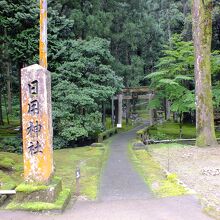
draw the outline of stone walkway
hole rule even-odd
[[[138,128],[126,133],[118,134],[115,138],[111,146],[110,152],[110,156],[103,173],[102,178],[99,197],[97,201],[94,202],[90,201],[78,201],[73,205],[72,205],[61,215],[53,215],[37,214],[25,212],[16,212],[0,211],[0,220],[29,220],[27,219],[36,220],[198,220],[207,220],[212,219],[202,213],[201,208],[196,199],[192,196],[186,196],[156,199],[147,187],[141,177],[136,173],[129,160],[127,150],[127,146],[130,139],[134,137],[136,130],[140,129],[140,127]]]
[[[136,132],[140,127],[129,132],[118,134],[111,144],[110,155],[103,173],[101,183],[99,199],[102,201],[123,200],[142,199],[148,199],[154,197],[150,191],[147,187],[144,181],[138,174],[134,169],[129,159],[128,152],[128,145],[129,141],[133,138]]]

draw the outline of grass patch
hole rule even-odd
[[[186,147],[186,145],[177,143],[168,143],[170,144],[164,143],[161,143],[157,144],[153,144],[149,145],[149,149],[154,148],[154,149],[169,148],[179,148]]]
[[[155,128],[151,129],[149,129],[149,132],[151,136],[155,137],[159,136],[158,137],[162,136],[163,133],[165,139],[166,138],[170,138],[174,139],[179,138],[179,125],[178,123],[170,122],[166,122],[160,125],[155,126]],[[183,126],[182,133],[182,137],[185,138],[194,138],[196,135],[196,129],[194,125],[190,124],[184,124]]]
[[[149,130],[149,135],[155,139],[178,139],[179,137],[179,123],[169,122],[165,122],[165,123],[158,125],[154,126],[154,128],[150,129]],[[191,124],[183,124],[182,133],[182,138],[195,138],[196,136],[196,129],[195,125]],[[219,138],[220,137],[220,133],[218,130],[215,135]]]
[[[49,210],[62,210],[66,204],[65,203],[68,198],[71,194],[70,193],[70,189],[66,189],[66,188],[59,194],[58,198],[55,203],[36,202],[32,202],[20,203],[11,202],[6,208],[6,209],[13,210],[19,209],[20,210],[36,211]]]
[[[15,163],[13,159],[5,157],[4,158],[0,158],[0,169],[13,170],[13,167]]]
[[[75,173],[77,167],[79,166],[81,171],[80,186],[80,194],[87,197],[89,199],[96,199],[99,187],[100,175],[102,167],[104,162],[107,158],[107,150],[108,145],[111,141],[111,138],[106,141],[102,142],[104,147],[82,147],[66,149],[56,150],[54,152],[54,158],[56,170],[55,175],[61,177],[65,188],[70,188],[72,194],[76,190],[76,186]],[[20,184],[23,180],[23,161],[22,156],[14,153],[0,152],[0,159],[5,158],[13,164],[13,169],[10,173],[0,170],[0,189],[10,189],[14,188]]]
[[[64,149],[58,150],[54,152],[54,156],[56,165],[56,176],[62,177],[63,183],[64,186],[71,189],[72,193],[76,190],[75,177],[75,172],[77,167],[80,167],[81,176],[80,179],[80,195],[86,196],[89,199],[96,199],[98,193],[100,178],[101,170],[104,163],[106,159],[107,151],[108,146],[111,141],[111,138],[103,142],[105,148],[95,147],[83,147],[71,149]],[[62,159],[65,158],[65,161]]]
[[[14,188],[19,184],[22,182],[23,163],[22,156],[17,154],[4,152],[0,152],[0,189],[3,190],[9,190]]]
[[[146,183],[154,193],[156,196],[161,197],[177,196],[187,194],[187,192],[185,188],[177,183],[177,178],[176,174],[171,174],[166,177],[159,163],[156,162],[147,151],[143,150],[140,150],[136,151],[132,149],[132,143],[130,143],[129,146],[129,151],[130,157],[136,169],[143,178]]]

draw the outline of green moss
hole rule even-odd
[[[12,170],[15,163],[13,159],[11,158],[6,157],[2,158],[0,156],[0,169]]]
[[[93,175],[95,176],[91,176],[85,179],[82,179],[81,182],[82,187],[80,191],[80,194],[85,196],[93,200],[95,200],[97,198],[98,188],[97,186],[99,185],[99,175]]]
[[[162,183],[161,184],[158,190],[155,190],[155,193],[161,197],[165,197],[176,196],[185,195],[187,193],[186,189],[182,186],[177,184],[176,182],[172,182],[169,180],[164,180],[160,182]]]
[[[107,158],[107,149],[112,140],[112,137],[103,142],[103,148],[95,147],[84,147],[67,149],[63,149],[54,151],[54,158],[56,170],[55,173],[56,176],[60,176],[62,178],[63,186],[67,188],[70,188],[72,193],[74,193],[76,187],[75,184],[75,175],[76,167],[80,166],[81,172],[80,184],[81,194],[85,196],[89,199],[95,199],[98,191],[100,179],[100,175],[103,165]],[[0,152],[0,158],[8,158],[14,161],[14,168],[11,173],[0,171],[0,183],[1,181],[0,189],[10,189],[14,188],[23,182],[23,160],[22,155],[12,153]],[[27,187],[26,185],[21,185],[19,190],[29,191],[41,189],[42,186]]]
[[[132,161],[136,169],[143,178],[146,183],[151,189],[158,197],[163,197],[174,196],[183,195],[187,193],[186,189],[182,186],[177,183],[177,175],[175,174],[171,174],[166,177],[159,163],[158,163],[152,158],[148,152],[144,150],[134,151],[132,149],[132,144],[129,144],[129,153]]]
[[[157,128],[156,130],[153,128],[149,129],[149,132],[151,136],[161,136],[162,133],[165,136],[162,138],[179,138],[179,123],[170,122],[166,122],[161,125],[157,125],[156,128]],[[194,125],[188,124],[184,124],[182,130],[182,137],[185,138],[195,138],[196,134],[196,129]]]
[[[70,189],[65,188],[59,195],[58,198],[55,203],[36,202],[32,202],[22,203],[11,202],[6,208],[6,209],[13,210],[22,210],[35,211],[52,210],[62,210],[66,204],[67,200],[69,200],[71,193],[70,194]]]
[[[96,199],[99,187],[100,176],[103,165],[106,159],[108,151],[106,150],[112,139],[111,137],[102,143],[103,147],[102,148],[96,147],[86,147],[70,149],[66,149],[58,150],[54,152],[54,156],[56,164],[56,175],[61,176],[63,181],[63,185],[71,189],[72,193],[76,190],[76,186],[75,175],[76,167],[80,167],[81,176],[80,181],[80,194],[87,197],[89,199]],[[62,160],[65,158],[65,161]]]
[[[44,185],[35,185],[31,184],[21,183],[20,186],[19,184],[17,188],[16,186],[16,191],[20,192],[31,193],[37,191],[45,190],[48,189],[48,186]]]
[[[0,171],[0,184],[1,182],[0,189],[3,190],[7,190],[14,189],[16,187],[16,183],[11,177],[11,176],[6,173],[5,173],[2,171]]]

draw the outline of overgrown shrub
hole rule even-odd
[[[8,137],[6,138],[2,138],[4,139],[0,140],[0,151],[8,152],[17,153],[22,153],[22,145],[21,138],[19,137]]]

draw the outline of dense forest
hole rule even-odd
[[[88,137],[96,136],[98,132],[103,131],[102,120],[102,111],[103,103],[110,103],[111,97],[124,87],[143,86],[148,86],[158,91],[150,106],[154,108],[163,108],[169,100],[171,110],[178,115],[180,121],[187,120],[193,121],[195,109],[194,50],[193,46],[191,0],[77,0],[48,0],[48,68],[52,74],[52,90],[54,135],[55,147],[62,147]],[[20,72],[21,68],[38,62],[39,16],[39,8],[38,1],[30,0],[0,0],[0,125],[12,123],[14,118],[19,118],[20,112]],[[216,0],[213,5],[212,16],[212,76],[214,103],[214,111],[219,112],[220,96],[220,3]]]

